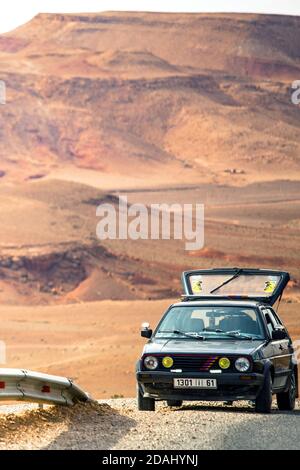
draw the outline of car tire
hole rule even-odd
[[[272,381],[270,372],[268,371],[265,376],[263,386],[258,395],[255,401],[255,411],[259,413],[271,413],[272,403]]]
[[[155,411],[155,400],[151,398],[144,398],[140,386],[137,386],[137,402],[138,410],[141,411]]]
[[[294,410],[296,401],[297,387],[295,372],[293,371],[289,380],[289,386],[288,391],[277,394],[277,401],[278,409],[284,411],[290,411]]]
[[[178,407],[182,406],[183,401],[181,400],[167,400],[167,405],[170,407]]]

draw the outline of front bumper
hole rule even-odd
[[[264,374],[252,373],[247,374],[237,373],[223,373],[219,374],[187,372],[185,373],[175,373],[159,371],[137,371],[137,381],[142,390],[144,397],[154,398],[158,400],[219,401],[244,400],[255,400],[263,384],[264,378]],[[217,389],[174,389],[173,384],[173,378],[205,378],[217,380]]]

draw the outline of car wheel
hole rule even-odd
[[[151,398],[144,398],[140,387],[138,384],[137,389],[137,400],[138,410],[141,411],[155,411],[155,400]]]
[[[295,406],[297,389],[295,372],[293,371],[292,376],[291,374],[290,380],[289,389],[285,392],[277,394],[277,403],[279,410],[286,411],[290,411],[294,410]]]
[[[181,400],[167,400],[167,405],[170,407],[178,407],[182,406],[183,401]]]
[[[272,401],[272,381],[270,372],[267,372],[265,377],[263,386],[257,397],[255,401],[255,408],[256,412],[263,413],[271,413]]]

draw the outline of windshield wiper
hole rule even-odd
[[[159,333],[170,333],[178,335],[180,335],[193,339],[200,340],[204,340],[204,336],[201,336],[197,334],[195,335],[179,331],[180,330],[163,330],[161,331],[156,332]]]
[[[238,331],[228,331],[223,333],[231,337],[241,339],[253,340],[253,337],[246,334],[241,333]]]
[[[220,285],[215,288],[211,291],[210,290],[210,294],[212,294],[219,290],[220,289],[224,286],[232,281],[238,277],[239,277],[243,270],[242,269],[238,269],[233,276],[229,278],[229,279],[225,281]]]
[[[202,331],[208,332],[223,333],[224,333],[224,330],[216,328],[216,329],[208,327],[205,328],[204,327]]]
[[[203,331],[209,332],[220,333],[236,338],[253,340],[253,337],[246,334],[240,333],[238,330],[234,331],[225,332],[224,330],[216,328],[216,329],[211,328],[208,327],[203,329]]]

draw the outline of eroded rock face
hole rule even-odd
[[[46,254],[22,256],[0,256],[0,277],[2,281],[6,281],[20,289],[20,284],[26,284],[26,288],[33,292],[39,292],[46,293],[50,295],[61,295],[74,289],[86,278],[87,274],[86,265],[88,264],[84,250],[80,251],[70,251]]]
[[[164,273],[162,281],[158,283],[156,266],[150,267],[139,260],[125,255],[118,256],[100,245],[79,246],[73,245],[68,247],[58,246],[50,252],[34,249],[35,253],[28,253],[16,256],[0,255],[0,295],[5,287],[9,287],[9,297],[2,299],[8,303],[36,304],[49,304],[59,302],[72,302],[82,300],[93,300],[112,299],[116,300],[129,299],[157,299],[171,297],[178,293],[180,282],[174,283],[172,269]]]

